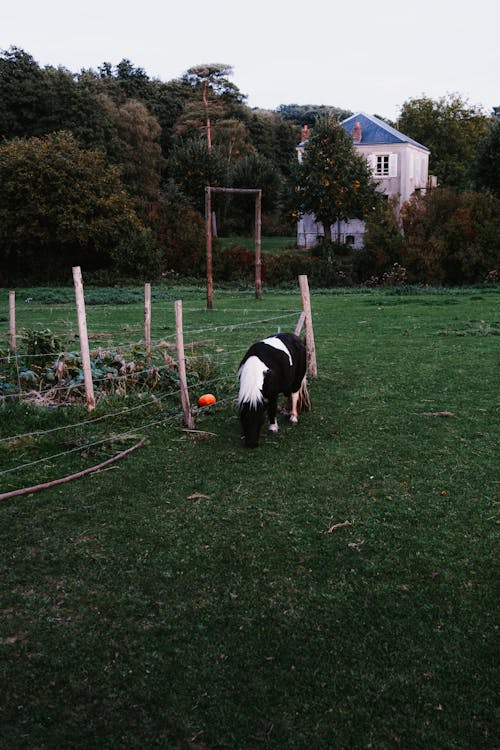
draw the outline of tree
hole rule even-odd
[[[251,153],[238,159],[231,170],[228,181],[231,187],[247,189],[262,189],[262,212],[270,212],[276,209],[280,190],[281,176],[272,162],[262,155],[255,153]],[[225,213],[230,229],[234,232],[246,234],[253,231],[255,218],[255,196],[232,194],[227,199],[227,204]],[[265,214],[262,218],[265,224]]]
[[[337,222],[356,218],[363,219],[368,212],[372,210],[380,199],[366,159],[357,153],[350,137],[342,126],[332,117],[328,116],[319,120],[304,149],[302,161],[297,171],[296,200],[296,211],[312,213],[325,229],[325,241],[331,226]]]
[[[208,148],[211,151],[212,143],[212,110],[218,111],[221,115],[221,105],[228,101],[242,102],[244,97],[236,86],[226,78],[233,73],[232,67],[224,64],[212,63],[192,67],[185,73],[182,80],[188,83],[196,90],[200,92],[204,115],[205,130]],[[196,106],[191,116],[196,118]]]
[[[111,101],[117,109],[124,106],[129,99],[141,102],[147,109],[149,114],[155,117],[160,126],[159,140],[162,150],[163,157],[167,158],[173,140],[175,124],[182,114],[186,104],[192,95],[191,86],[178,80],[165,83],[156,79],[150,80],[141,68],[134,68],[128,60],[123,60],[115,69],[108,61],[99,66],[98,72],[91,70],[82,70],[76,77],[81,88],[89,91],[95,96],[107,102]]]
[[[0,139],[39,134],[38,125],[44,101],[44,75],[33,57],[19,48],[12,47],[8,50],[2,50],[0,56],[0,100],[3,104],[0,108]]]
[[[0,138],[26,137],[39,136],[60,130],[71,131],[84,148],[104,148],[108,153],[112,153],[116,146],[116,130],[108,117],[98,93],[87,86],[80,85],[72,74],[64,68],[47,67],[42,69],[28,53],[16,48],[12,48],[0,56],[0,100],[2,104],[0,111]]]
[[[300,126],[274,112],[267,110],[248,110],[244,115],[249,133],[250,141],[256,152],[273,162],[282,175],[286,176],[290,175],[291,161],[295,154],[295,148],[300,139]]]
[[[498,198],[500,198],[500,119],[493,119],[490,130],[478,144],[476,155],[473,163],[471,167],[471,174],[475,187],[479,190],[485,190],[489,191]]]
[[[489,129],[489,119],[479,107],[473,106],[456,94],[435,100],[425,97],[409,100],[403,105],[397,127],[408,136],[429,148],[431,153],[429,169],[431,173],[436,175],[441,186],[462,189],[469,187],[469,167],[474,158],[477,146]]]
[[[226,175],[225,160],[216,148],[209,151],[205,138],[197,138],[179,142],[172,151],[168,163],[168,177],[173,180],[182,193],[189,199],[191,206],[202,214],[204,213],[205,193],[205,188],[208,184],[215,186],[224,184]]]
[[[276,112],[285,119],[301,126],[307,125],[312,127],[321,117],[333,117],[340,121],[348,118],[353,114],[351,111],[332,106],[324,105],[314,105],[282,104],[277,108]]]
[[[178,274],[188,276],[203,276],[205,269],[205,222],[199,212],[195,211],[189,201],[171,179],[165,184],[162,196],[158,226],[158,237],[162,252],[162,262],[164,270],[168,273]]]
[[[130,194],[134,197],[138,208],[142,208],[145,202],[158,201],[160,196],[160,185],[161,171],[164,165],[159,138],[162,130],[156,118],[148,112],[147,107],[140,101],[133,99],[127,99],[121,106],[117,106],[111,99],[105,98],[105,105],[110,118],[113,122],[120,140],[120,145],[115,157],[116,161],[122,165],[123,171],[122,177]]]
[[[145,229],[137,217],[125,192],[118,168],[107,165],[102,151],[83,150],[71,133],[59,132],[39,138],[13,139],[0,147],[0,241],[1,265],[6,279],[28,277],[49,281],[67,276],[72,265],[81,265],[90,270],[109,267],[116,248],[125,237],[131,252],[135,252],[135,247],[143,247],[142,263],[147,262]]]

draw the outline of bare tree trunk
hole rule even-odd
[[[207,142],[207,146],[209,151],[211,151],[212,144],[211,141],[211,124],[210,120],[208,104],[207,95],[207,81],[205,81],[203,85],[203,92],[202,97],[206,115]]]

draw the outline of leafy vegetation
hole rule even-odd
[[[303,125],[310,125],[314,134],[325,117],[336,122],[352,113],[330,105],[282,105],[275,111],[249,109],[240,90],[230,79],[232,67],[223,63],[195,66],[177,79],[166,82],[149,78],[143,69],[125,58],[115,66],[106,61],[96,69],[73,73],[63,68],[41,67],[29,53],[15,47],[0,52],[0,194],[0,283],[13,286],[35,283],[64,283],[72,265],[82,265],[104,283],[158,279],[200,276],[203,272],[204,218],[204,190],[207,183],[230,187],[255,186],[263,189],[262,234],[288,237],[295,229],[292,213],[297,211],[296,147]],[[406,101],[397,127],[431,149],[432,168],[444,188],[496,194],[495,165],[499,163],[495,120],[455,95],[435,101],[424,98]],[[341,140],[332,143],[323,163],[318,158],[306,199],[331,217],[349,209],[360,215],[371,201],[366,173]],[[219,234],[239,236],[253,233],[254,213],[252,202],[228,193],[213,199]],[[394,231],[384,238],[379,230],[388,223],[382,219],[373,235],[377,241],[361,259],[367,278],[382,276],[394,262],[402,262],[394,254]],[[332,148],[335,152],[338,175],[333,175]],[[332,284],[340,280],[337,271],[328,274]],[[482,244],[475,243],[471,253],[483,252]],[[469,272],[460,278],[460,283],[471,283]],[[480,269],[483,261],[470,265]],[[345,277],[356,280],[356,272]],[[422,282],[434,281],[434,274]]]
[[[82,265],[90,270],[110,266],[113,259],[123,266],[124,257],[133,255],[137,271],[151,250],[147,231],[142,225],[124,191],[118,169],[106,164],[101,152],[82,150],[71,133],[57,132],[41,138],[15,139],[0,147],[0,241],[6,264],[0,273],[5,274],[9,268],[13,276],[20,278],[32,276],[47,282],[57,277],[61,268],[70,269],[72,265]],[[117,252],[117,246],[127,243],[127,251]]]
[[[1,502],[0,551],[3,575],[0,632],[2,694],[0,716],[4,747],[213,748],[384,748],[491,750],[496,746],[496,597],[494,572],[498,546],[494,507],[497,494],[495,339],[498,334],[498,289],[392,289],[385,291],[327,290],[312,295],[319,377],[308,384],[313,407],[293,429],[281,416],[279,434],[266,436],[252,455],[242,447],[234,403],[237,361],[252,340],[295,325],[300,305],[299,292],[266,293],[260,303],[248,292],[216,290],[214,308],[207,317],[202,289],[171,288],[171,295],[184,301],[186,341],[205,339],[205,351],[219,364],[226,379],[210,384],[219,404],[196,412],[196,434],[183,431],[177,398],[153,399],[148,395],[103,401],[91,415],[80,409],[44,409],[10,403],[2,406],[0,425],[1,491],[49,480],[100,462],[144,436],[147,445],[104,472],[32,495]],[[141,319],[141,305],[92,306],[90,329],[123,337],[125,326]],[[24,326],[44,319],[56,333],[67,330],[68,309],[29,303],[22,308]],[[159,298],[153,309],[154,337],[172,322],[171,305]]]
[[[425,97],[410,100],[404,103],[398,122],[398,127],[407,135],[430,149],[429,172],[437,176],[439,184],[444,187],[463,190],[471,187],[470,172],[478,145],[490,130],[493,124],[492,120],[487,118],[481,108],[470,104],[454,93],[435,100]]]

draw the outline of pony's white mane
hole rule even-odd
[[[250,406],[254,408],[263,401],[262,389],[264,380],[264,376],[268,368],[257,356],[253,355],[248,358],[241,367],[238,372],[240,383],[238,401],[238,405],[249,402]]]
[[[262,343],[266,344],[284,352],[288,357],[291,367],[293,363],[292,358],[290,352],[282,340],[275,336],[272,336],[262,340]]]

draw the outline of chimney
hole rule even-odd
[[[302,142],[308,139],[309,137],[309,131],[308,126],[307,124],[303,126],[301,133],[301,140]]]
[[[362,131],[361,126],[359,121],[356,121],[352,133],[353,142],[358,143],[361,141],[362,137]]]

